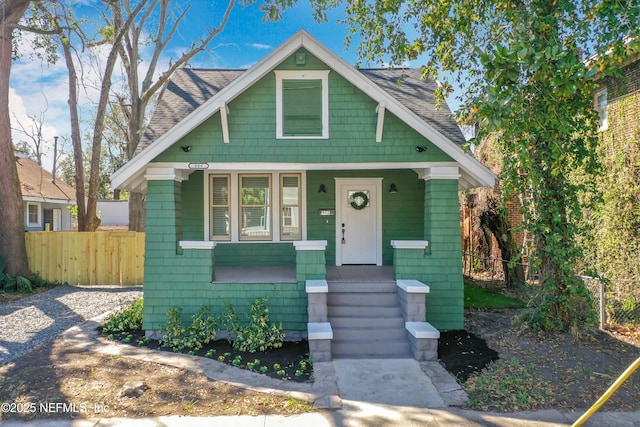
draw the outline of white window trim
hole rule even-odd
[[[302,234],[302,224],[304,223],[304,219],[302,216],[302,195],[303,191],[302,184],[302,174],[298,173],[280,173],[278,177],[278,195],[280,206],[278,211],[279,233],[281,241],[298,241]],[[285,227],[283,214],[285,206],[283,200],[284,186],[283,179],[288,176],[296,176],[298,179],[298,205],[289,205],[290,207],[294,206],[298,206],[298,226],[300,230],[300,237],[296,238],[287,237],[283,235],[283,228]]]
[[[275,70],[276,80],[276,139],[329,139],[329,99],[328,80],[329,70],[315,70],[311,71],[305,70]],[[292,80],[290,79],[301,80],[322,80],[322,136],[283,136],[282,103],[282,84],[283,80]]]
[[[300,196],[301,240],[307,240],[306,182],[306,175],[305,171],[299,170],[289,170],[285,171],[243,169],[234,171],[224,170],[208,170],[203,174],[204,184],[204,235],[203,237],[205,241],[215,241],[221,244],[228,243],[280,243],[282,242],[291,243],[299,240],[284,240],[280,239],[281,233],[280,219],[272,221],[272,240],[252,240],[240,239],[240,227],[236,220],[240,218],[239,195],[239,176],[250,174],[270,174],[271,178],[272,186],[274,182],[279,183],[281,174],[300,174]],[[230,218],[233,218],[230,228],[231,239],[221,240],[213,239],[210,235],[211,208],[210,203],[210,190],[211,175],[230,175]],[[271,204],[273,212],[279,214],[281,205],[279,188],[274,194],[272,187],[272,197]]]
[[[243,177],[268,177],[269,184],[268,182],[269,193],[265,205],[268,209],[269,214],[267,219],[265,217],[265,225],[268,221],[269,236],[252,236],[246,235],[244,236],[239,233],[239,239],[242,241],[273,241],[274,237],[273,217],[274,213],[274,208],[273,204],[274,200],[273,187],[273,175],[269,173],[246,173],[244,174],[240,174],[238,178],[238,198],[239,202],[237,219],[238,223],[238,229],[240,229],[242,224],[242,210],[240,205],[242,201],[241,200],[240,192],[242,188],[241,181]],[[253,207],[253,205],[248,205],[245,207]]]
[[[606,88],[598,90],[594,93],[593,102],[594,110],[598,113],[599,117],[599,122],[600,124],[598,130],[600,132],[606,131],[608,128],[608,115],[603,120],[600,107],[599,109],[598,97],[603,94],[607,94],[607,105],[605,105],[605,115],[606,113],[606,108],[609,102],[608,97],[608,93]]]
[[[25,223],[26,222],[28,227],[41,227],[42,225],[42,213],[41,204],[36,202],[27,202],[26,205],[26,213],[25,211],[26,219]],[[36,206],[37,208],[37,222],[33,223],[30,220],[29,211],[29,207],[31,206]]]
[[[231,194],[228,195],[229,199],[228,205],[229,211],[229,236],[220,236],[210,235],[206,240],[225,241],[229,241],[231,238],[231,233],[235,225],[231,212],[231,208],[232,198]],[[212,191],[211,187],[213,178],[216,177],[222,177],[227,178],[228,186],[228,190],[230,194],[232,190],[232,179],[230,173],[213,173],[208,176],[207,186],[207,191],[208,195],[210,196]],[[211,211],[214,207],[210,197],[208,199],[208,207],[209,215],[208,220],[211,221]],[[208,222],[207,224],[210,230],[211,224],[212,223]]]

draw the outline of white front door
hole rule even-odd
[[[382,182],[382,178],[336,178],[336,265],[351,264],[369,264],[382,265],[381,242],[381,199],[380,191]]]

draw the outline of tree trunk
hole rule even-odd
[[[63,41],[62,43],[69,80],[68,84],[69,94],[68,102],[70,113],[71,135],[75,173],[75,181],[76,197],[78,209],[78,231],[86,231],[87,227],[86,210],[85,180],[83,154],[78,111],[77,82],[77,76],[70,46],[68,43]]]
[[[12,41],[13,25],[17,23],[25,13],[30,1],[2,1],[0,7],[3,12],[0,19],[0,179],[0,256],[7,258],[8,263],[6,269],[7,273],[16,276],[22,276],[29,275],[28,261],[24,236],[24,211],[20,184],[12,145],[9,109],[9,85],[12,60]]]
[[[490,232],[495,238],[501,253],[502,263],[506,283],[508,288],[514,288],[520,286],[525,282],[525,278],[523,266],[518,262],[520,259],[520,253],[511,233],[511,227],[507,220],[504,210],[497,207],[493,201],[488,208],[488,209],[480,214],[480,222],[482,227]]]
[[[130,192],[129,199],[129,231],[145,231],[146,221],[145,222],[146,205],[145,201],[146,201],[144,194],[139,192]]]

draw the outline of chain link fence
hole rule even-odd
[[[585,276],[581,276],[586,286],[592,297],[599,316],[601,328],[614,325],[640,325],[640,282],[629,280],[606,280]]]
[[[594,308],[598,311],[600,329],[615,325],[629,325],[640,326],[640,281],[630,280],[607,280],[586,276],[579,276],[583,281],[594,302]],[[502,265],[506,261],[499,259],[481,256],[477,254],[463,252],[463,270],[465,275],[477,280],[483,280],[500,281],[504,280]],[[534,279],[531,266],[527,264],[522,264],[529,280]]]

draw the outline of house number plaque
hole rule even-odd
[[[197,162],[192,162],[188,164],[189,169],[198,170],[202,170],[207,169],[209,168],[209,164],[205,162],[201,162],[195,163]]]

